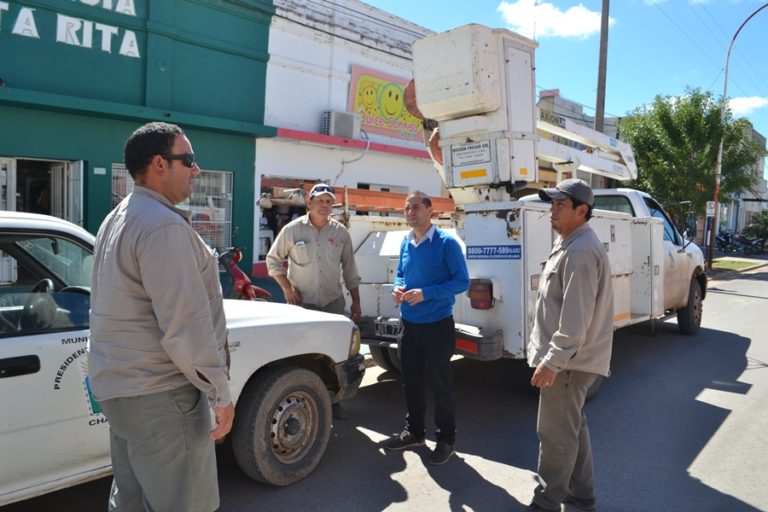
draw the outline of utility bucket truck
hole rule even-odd
[[[442,221],[464,245],[471,283],[468,293],[458,297],[454,313],[457,326],[456,354],[483,360],[526,359],[526,345],[532,326],[537,288],[556,235],[549,222],[549,205],[532,196],[514,199],[522,190],[539,188],[539,169],[552,167],[559,181],[564,173],[586,172],[624,181],[638,176],[631,146],[552,113],[538,111],[534,96],[534,41],[505,30],[494,30],[478,25],[469,25],[422,39],[413,44],[414,72],[418,107],[426,117],[438,120],[443,163],[437,167],[457,207],[450,222]],[[620,188],[595,190],[596,209],[590,223],[604,245],[610,259],[615,301],[615,329],[676,314],[681,332],[694,335],[699,328],[707,282],[702,251],[683,237],[654,198],[640,191]],[[396,273],[400,243],[410,228],[403,222],[352,215],[349,223],[361,276],[362,310],[368,321],[363,323],[363,337],[380,367],[398,369],[397,346],[401,331],[398,308],[390,298],[391,286]]]

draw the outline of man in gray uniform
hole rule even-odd
[[[351,298],[350,315],[353,321],[359,322],[361,315],[359,288],[360,278],[356,264],[350,235],[345,226],[331,217],[335,196],[333,188],[324,183],[317,183],[311,189],[307,202],[307,213],[286,225],[277,236],[266,257],[268,272],[279,284],[288,303],[300,305],[305,308],[337,314],[345,314],[346,303],[340,283],[342,276]],[[333,403],[333,415],[334,419],[344,419],[348,416],[339,403]],[[289,261],[287,270],[282,266],[285,258]]]
[[[360,320],[361,312],[359,289],[360,277],[357,270],[350,234],[343,225],[331,217],[335,195],[333,190],[328,184],[318,183],[311,189],[307,203],[308,207],[307,213],[286,225],[279,233],[266,257],[268,272],[280,285],[289,304],[297,304],[307,308],[338,314],[345,314],[345,301],[340,282],[342,275],[352,300],[350,314],[355,323]],[[288,258],[288,272],[283,268],[283,261]]]
[[[164,123],[150,123],[133,132],[124,147],[125,164],[135,183],[135,189],[104,220],[96,240],[92,281],[89,360],[89,377],[93,392],[110,424],[111,455],[114,475],[108,510],[198,511],[208,512],[219,508],[219,497],[214,442],[229,433],[235,413],[228,386],[228,358],[227,335],[216,254],[204,243],[189,223],[190,212],[174,207],[191,195],[196,175],[200,174],[191,145],[180,127]],[[211,425],[211,407],[217,424]]]
[[[535,369],[531,383],[540,389],[537,431],[540,441],[538,469],[539,481],[529,510],[560,511],[562,503],[568,503],[580,510],[591,511],[596,509],[592,453],[589,434],[583,408],[589,387],[601,376],[608,376],[613,340],[613,297],[609,261],[602,244],[587,222],[591,218],[594,201],[592,190],[584,181],[576,179],[562,181],[556,188],[539,190],[541,200],[551,201],[551,224],[559,235],[543,271],[537,298],[534,324],[528,347],[528,364]]]

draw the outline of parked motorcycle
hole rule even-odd
[[[271,294],[266,290],[252,284],[248,275],[236,265],[242,258],[242,251],[234,247],[230,247],[222,252],[219,256],[219,263],[225,267],[231,279],[231,290],[225,294],[225,298],[231,298],[245,300],[270,300]]]
[[[733,237],[731,233],[727,231],[721,231],[716,237],[715,244],[718,251],[726,253],[730,252],[734,252],[737,250],[734,244]]]
[[[765,241],[763,238],[758,238],[750,239],[739,234],[737,234],[733,237],[734,243],[738,248],[738,250],[746,255],[749,254],[762,254]]]

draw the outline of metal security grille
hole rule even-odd
[[[112,186],[111,188],[112,204],[113,209],[129,194],[133,191],[134,183],[126,167],[122,164],[112,164]]]
[[[186,202],[177,207],[191,211],[191,224],[207,244],[220,250],[231,246],[232,217],[233,173],[226,171],[202,171],[196,179],[192,195]],[[112,203],[113,209],[126,196],[133,191],[134,183],[127,170],[123,164],[112,164]]]
[[[232,195],[233,173],[224,171],[202,171],[195,181],[195,186],[189,200],[178,207],[192,211],[191,224],[207,244],[220,250],[231,246],[232,204]]]

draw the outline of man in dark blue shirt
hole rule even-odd
[[[401,244],[398,268],[392,291],[393,300],[400,305],[403,328],[401,344],[401,363],[407,407],[406,426],[403,432],[387,440],[383,446],[389,450],[399,450],[423,445],[425,441],[425,377],[429,367],[435,398],[436,447],[429,458],[429,464],[442,464],[448,461],[454,453],[455,437],[455,411],[453,393],[453,380],[450,361],[455,349],[455,328],[452,313],[456,295],[467,290],[470,281],[460,242],[431,223],[432,209],[431,199],[422,192],[413,192],[407,197],[405,207],[406,220],[413,229]]]

